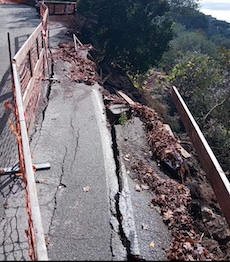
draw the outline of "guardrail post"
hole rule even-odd
[[[36,38],[36,47],[37,55],[37,59],[39,59],[39,47],[38,38]]]
[[[29,49],[28,55],[29,61],[30,71],[30,75],[32,78],[33,74],[33,67],[31,55],[31,51]]]

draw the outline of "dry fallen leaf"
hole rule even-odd
[[[124,157],[124,161],[125,160],[129,162],[131,160],[129,159],[130,155],[128,154],[127,153]]]
[[[135,190],[139,192],[141,191],[141,187],[137,184],[136,183]]]
[[[169,220],[172,218],[173,218],[173,214],[172,210],[168,209],[163,215],[164,220],[168,221]]]
[[[149,245],[150,247],[154,247],[155,245],[155,244],[152,240]]]
[[[143,230],[148,230],[149,228],[150,227],[146,224],[142,224],[141,226]]]
[[[193,248],[190,242],[187,242],[183,243],[183,247],[186,249],[184,250],[191,251],[193,250]]]
[[[145,190],[149,189],[149,186],[144,184],[143,185],[142,183],[141,188]]]
[[[83,187],[83,191],[86,192],[90,191],[91,187],[89,186],[85,186],[87,187]]]
[[[48,180],[45,178],[39,178],[41,179],[36,179],[36,181],[34,182],[39,183],[44,183]]]
[[[45,243],[47,247],[50,243],[50,237],[49,236],[45,236]]]

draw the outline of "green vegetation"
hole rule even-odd
[[[190,12],[187,8],[187,11],[173,16],[174,22],[172,27],[174,32],[174,38],[169,42],[170,49],[164,53],[159,64],[160,69],[167,73],[169,82],[177,87],[197,122],[220,163],[223,169],[228,173],[230,169],[230,122],[229,118],[230,112],[230,24],[226,22],[217,20],[209,16],[205,16],[195,9]],[[200,20],[196,19],[200,14]]]
[[[83,42],[90,42],[94,47],[94,56],[97,62],[103,69],[109,67],[118,68],[127,74],[136,87],[143,90],[145,77],[149,71],[155,69],[165,74],[165,83],[172,84],[177,87],[203,132],[221,165],[226,172],[230,170],[230,41],[230,24],[205,15],[199,11],[199,0],[119,0],[115,1],[103,0],[78,0],[78,13],[85,18],[80,35]],[[120,120],[124,122],[125,118]]]
[[[88,19],[83,28],[81,37],[84,38],[84,41],[92,43],[97,51],[96,56],[97,62],[101,65],[106,65],[111,64],[116,67],[120,67],[131,74],[136,73],[141,73],[145,72],[150,68],[157,63],[168,46],[168,42],[172,39],[171,19],[166,15],[169,8],[167,1],[156,0],[152,1],[142,0],[118,0],[114,1],[104,0],[80,0],[77,11]]]
[[[125,111],[122,111],[120,116],[118,120],[119,122],[119,124],[124,125],[125,125],[125,124],[127,121],[127,115]]]
[[[200,127],[207,140],[224,170],[226,171],[230,169],[230,121],[229,117],[230,113],[230,87],[229,70],[226,71],[227,67],[223,67],[218,60],[206,55],[191,53],[192,56],[180,61],[173,67],[169,76],[168,77],[169,81],[177,87]],[[223,55],[223,49],[219,55]],[[224,59],[220,61],[224,64]]]

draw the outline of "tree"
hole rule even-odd
[[[168,0],[170,6],[172,10],[176,11],[180,10],[189,9],[187,8],[192,9],[197,9],[199,6],[199,0]]]
[[[177,21],[185,25],[187,29],[191,30],[195,30],[198,29],[206,31],[208,29],[209,25],[208,19],[207,16],[200,12],[196,10],[191,10],[191,11],[184,14],[179,17],[178,17]]]
[[[167,1],[156,0],[152,1],[144,0],[118,0],[114,1],[104,0],[80,0],[78,8],[78,12],[85,17],[94,16],[94,22],[89,26],[84,28],[82,32],[82,36],[93,44],[98,53],[97,61],[101,63],[112,64],[121,67],[132,74],[145,72],[157,63],[166,49],[168,48],[168,44],[172,37],[171,22],[166,15],[168,8]]]
[[[211,56],[194,53],[189,54],[191,55],[186,57],[174,66],[169,77],[169,81],[178,88],[181,94],[192,113],[197,120],[198,120],[199,124],[203,124],[203,120],[207,113],[212,107],[216,102],[216,101],[213,95],[213,91],[216,91],[218,86],[222,83],[223,78],[218,64]]]
[[[211,41],[217,46],[220,46],[230,49],[230,39],[226,38],[226,37],[219,35],[215,35],[211,37]]]
[[[195,9],[196,11],[199,7],[199,3],[198,5],[199,0],[168,0],[168,1],[170,8],[169,7],[170,16],[172,17],[173,21],[180,22],[177,20],[183,16],[187,15],[194,12]]]
[[[194,117],[197,121],[203,133],[224,170],[230,170],[230,164],[229,160],[230,154],[230,122],[229,118],[230,110],[230,88],[229,67],[230,49],[220,48],[218,51],[219,57],[219,61],[210,57],[211,56],[193,53],[185,59],[180,61],[177,65],[173,67],[172,71],[169,77],[170,82],[176,86],[179,90]]]
[[[161,60],[159,65],[167,72],[171,71],[172,67],[173,67],[187,56],[187,53],[189,53],[188,56],[190,56],[191,52],[195,52],[195,54],[206,54],[213,57],[217,57],[216,46],[212,41],[207,39],[203,33],[199,31],[194,31],[190,32],[181,24],[175,23],[173,25],[173,29],[176,36],[173,40],[169,42],[170,49],[164,53]]]

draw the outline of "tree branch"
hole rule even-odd
[[[204,116],[203,121],[205,122],[209,115],[218,107],[224,104],[226,100],[228,100],[229,97],[230,99],[230,93],[228,96],[223,99],[220,103],[218,103],[211,108],[208,113]]]

